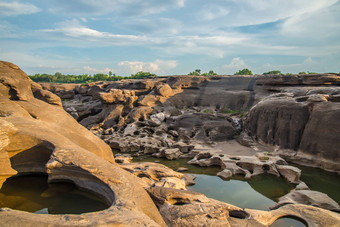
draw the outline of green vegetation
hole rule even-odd
[[[141,71],[135,74],[131,74],[131,76],[126,77],[122,76],[118,76],[110,71],[106,74],[100,73],[92,75],[87,74],[77,75],[71,75],[67,74],[67,75],[57,72],[54,75],[50,74],[37,74],[28,76],[34,81],[37,82],[44,82],[65,83],[87,83],[99,81],[116,81],[126,79],[140,79],[157,77],[157,75],[149,72],[145,72]],[[202,74],[200,69],[197,69],[187,75],[204,76],[213,76],[218,74],[212,70]],[[233,75],[253,75],[252,71],[246,68],[238,71]],[[294,74],[288,73],[284,74],[277,70],[266,72],[262,75],[277,74],[289,76]],[[299,72],[300,75],[307,74],[316,74],[315,72],[311,72],[307,71],[308,72]]]
[[[204,112],[202,113],[211,114],[213,113],[213,111],[209,109],[206,109],[202,111]]]
[[[222,113],[226,114],[230,114],[234,115],[235,114],[240,115],[240,117],[243,117],[245,113],[245,111],[237,110],[233,110],[226,107],[222,110]]]
[[[153,77],[157,77],[157,75],[156,74],[152,74],[149,72],[145,72],[141,71],[135,74],[131,74],[131,76],[126,78],[126,77],[124,78],[129,79],[140,79]]]
[[[314,72],[307,71],[307,73],[305,72],[301,72],[297,73],[301,75],[302,74],[316,74],[318,73]]]
[[[37,82],[45,82],[66,83],[88,83],[98,81],[116,81],[124,79],[140,79],[152,77],[156,77],[158,75],[152,74],[149,72],[143,72],[141,71],[135,74],[131,74],[129,77],[117,76],[110,71],[109,75],[105,74],[98,74],[90,75],[86,74],[80,75],[65,75],[59,72],[55,73],[54,75],[48,74],[37,74],[28,76],[34,81]]]
[[[246,68],[245,68],[241,70],[240,70],[233,75],[253,75],[252,71]]]
[[[274,71],[271,71],[263,73],[263,75],[267,75],[276,74],[282,74],[281,71],[277,70],[272,70]]]
[[[205,73],[201,73],[201,70],[200,69],[196,69],[195,71],[189,73],[188,75],[203,76],[213,76],[218,74],[216,73],[212,70],[208,71],[210,72]]]

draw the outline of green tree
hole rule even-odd
[[[201,75],[201,70],[199,69],[195,69],[195,71],[189,73],[188,75],[192,75],[199,76]]]
[[[140,79],[152,77],[156,77],[158,75],[154,74],[149,73],[151,72],[147,72],[139,71],[141,72],[137,72],[136,74],[130,74],[132,75],[128,78],[133,79]]]
[[[218,74],[216,73],[212,70],[211,70],[207,73],[200,74],[203,76],[213,76]]]
[[[246,68],[245,68],[241,70],[240,70],[233,75],[253,75],[252,71]]]
[[[28,76],[34,81],[37,82],[45,82],[66,83],[86,83],[98,81],[116,81],[129,78],[132,79],[140,79],[152,77],[156,77],[158,75],[152,74],[149,72],[142,72],[142,71],[135,74],[133,74],[129,77],[117,76],[111,72],[111,74],[109,71],[109,75],[100,73],[92,75],[85,74],[81,75],[65,75],[59,72],[55,73],[54,75],[48,74],[38,74]]]
[[[276,74],[282,74],[281,71],[277,70],[272,70],[274,71],[271,71],[263,73],[263,75],[267,75]]]

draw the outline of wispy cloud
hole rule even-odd
[[[213,20],[219,18],[220,18],[229,14],[230,13],[230,9],[227,9],[229,8],[214,4],[209,4],[211,5],[205,5],[203,6],[201,11],[200,12],[199,18],[203,19],[204,20]]]
[[[296,39],[302,37],[308,37],[308,40],[312,40],[315,46],[315,41],[324,42],[325,38],[329,40],[331,38],[338,40],[340,35],[340,5],[337,5],[331,8],[324,8],[316,12],[311,13],[307,13],[303,15],[292,17],[288,19],[283,23],[281,27],[280,34],[289,37]],[[306,41],[304,38],[303,41],[306,45]]]
[[[91,73],[104,72],[108,69],[115,69],[115,73],[131,74],[141,70],[167,74],[181,73],[191,71],[195,68],[220,70],[224,73],[234,73],[244,67],[259,71],[277,67],[291,71],[308,66],[302,61],[311,57],[314,64],[307,67],[314,71],[338,70],[340,55],[339,31],[340,21],[340,0],[218,0],[214,1],[198,0],[152,0],[148,1],[138,0],[51,0],[47,1],[25,0],[0,0],[0,57],[5,60],[9,60],[24,66],[32,72],[51,72],[55,71],[81,73],[85,71]]]
[[[151,48],[161,50],[165,52],[174,54],[177,53],[192,53],[217,56],[222,58],[225,52],[222,47],[239,44],[249,39],[244,36],[239,34],[227,34],[204,36],[193,35],[183,36],[175,35],[168,33],[168,36],[162,35],[149,34],[147,35],[137,35],[115,34],[100,31],[84,26],[78,20],[74,19],[58,23],[54,29],[43,29],[39,31],[46,34],[53,34],[49,37],[60,42],[69,42],[70,40],[76,44],[74,45],[83,45],[84,48],[88,47],[88,41],[93,45],[106,46],[147,46]]]
[[[14,16],[26,14],[32,14],[40,11],[42,10],[32,4],[26,3],[21,3],[14,1],[16,2],[0,2],[0,17],[9,16]]]
[[[134,19],[129,19],[123,22],[121,22],[117,23],[117,26],[128,30],[132,32],[135,32],[145,34],[155,34],[159,35],[164,36],[174,35],[180,32],[182,26],[181,22],[175,19],[165,18],[156,18],[152,19],[140,18],[132,18]]]
[[[147,42],[155,42],[157,40],[143,36],[131,35],[118,34],[114,34],[107,32],[103,32],[93,29],[87,27],[81,24],[76,18],[72,20],[68,20],[57,24],[56,28],[50,29],[43,29],[39,31],[46,34],[57,34],[61,37],[67,37],[74,41],[79,40],[86,41],[94,43],[96,42],[99,46],[112,45],[130,45],[134,43],[138,46]],[[59,39],[53,35],[49,38],[55,39]],[[84,47],[86,47],[86,43],[83,43]],[[65,40],[70,42],[70,39]]]
[[[184,0],[166,0],[168,1],[150,0],[146,1],[142,0],[103,0],[99,1],[93,0],[78,0],[74,1],[64,0],[53,0],[53,6],[49,10],[52,12],[73,15],[91,16],[96,15],[103,15],[111,13],[116,13],[117,15],[126,17],[133,16],[142,16],[152,14],[158,14],[170,8],[179,7],[184,7]]]
[[[243,26],[250,25],[267,23],[294,17],[297,17],[306,13],[315,12],[335,4],[339,0],[298,0],[300,1],[292,0],[273,0],[269,1],[265,0],[245,0],[241,1],[231,0],[233,1],[231,12],[228,16],[228,20],[227,24],[234,26]]]

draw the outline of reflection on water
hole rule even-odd
[[[277,177],[273,175],[267,175],[263,174],[263,175],[254,176],[250,179],[246,181],[252,188],[266,197],[276,202],[277,202],[279,198],[285,195],[295,188],[295,185],[289,183],[281,177]]]
[[[194,174],[197,178],[195,179],[196,185],[191,186],[190,189],[204,194],[208,197],[237,206],[244,208],[250,208],[255,209],[268,210],[270,205],[271,207],[275,202],[259,193],[252,188],[246,181],[234,180],[225,181],[219,178],[219,177],[200,174]]]
[[[292,218],[284,217],[286,218],[281,218],[277,220],[273,223],[268,227],[306,227],[308,226],[304,224],[304,223]]]
[[[191,189],[200,192],[211,198],[238,206],[242,208],[249,208],[254,209],[269,210],[269,207],[275,204],[278,198],[288,193],[293,187],[281,178],[270,175],[266,175],[256,176],[247,181],[239,179],[232,179],[228,181],[223,180],[218,177],[208,176],[207,175],[195,174],[196,178],[196,185],[189,188]]]
[[[186,163],[191,159],[170,160],[148,156],[141,157],[135,157],[133,161],[138,162],[144,161],[155,162],[159,162],[175,170],[182,166],[188,168],[187,172],[196,175],[196,185],[189,187],[189,189],[205,194],[206,196],[244,208],[248,208],[268,210],[270,206],[274,205],[278,198],[286,194],[296,186],[289,183],[282,178],[271,175],[263,175],[255,176],[248,180],[246,180],[240,176],[236,176],[228,181],[223,180],[216,176],[217,171],[218,172],[222,170],[218,167],[202,167],[195,165],[190,165]],[[310,168],[293,164],[302,170],[301,180],[305,182],[309,186],[311,190],[319,191],[325,193],[340,204],[340,179],[339,175],[330,173],[316,168]]]
[[[76,186],[72,183],[61,182],[48,184],[47,181],[47,176],[39,175],[28,175],[24,176],[12,177],[6,180],[0,191],[0,207],[8,207],[12,209],[38,213],[61,214],[78,214],[103,210],[109,207],[106,205],[92,194],[87,192],[82,191],[76,188]]]
[[[340,177],[338,174],[325,171],[321,169],[302,166],[294,164],[291,164],[302,170],[301,179],[301,180],[305,182],[311,190],[313,190],[325,193],[339,204],[340,204]]]
[[[246,181],[241,177],[235,177],[228,181],[223,180],[215,175],[221,170],[220,167],[202,167],[195,165],[190,165],[186,163],[191,159],[170,160],[149,156],[134,158],[134,161],[139,161],[159,162],[175,170],[181,167],[189,168],[187,172],[196,175],[195,185],[189,187],[189,189],[205,194],[208,197],[244,208],[248,208],[265,210],[269,210],[269,207],[275,204],[278,198],[288,193],[294,186],[287,183],[284,179],[270,175],[264,175],[256,176]]]

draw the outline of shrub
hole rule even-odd
[[[263,75],[277,74],[282,74],[281,71],[277,70],[272,70],[274,71],[271,71],[263,73]]]
[[[241,70],[240,70],[233,75],[253,75],[252,71],[246,68],[245,68]]]

